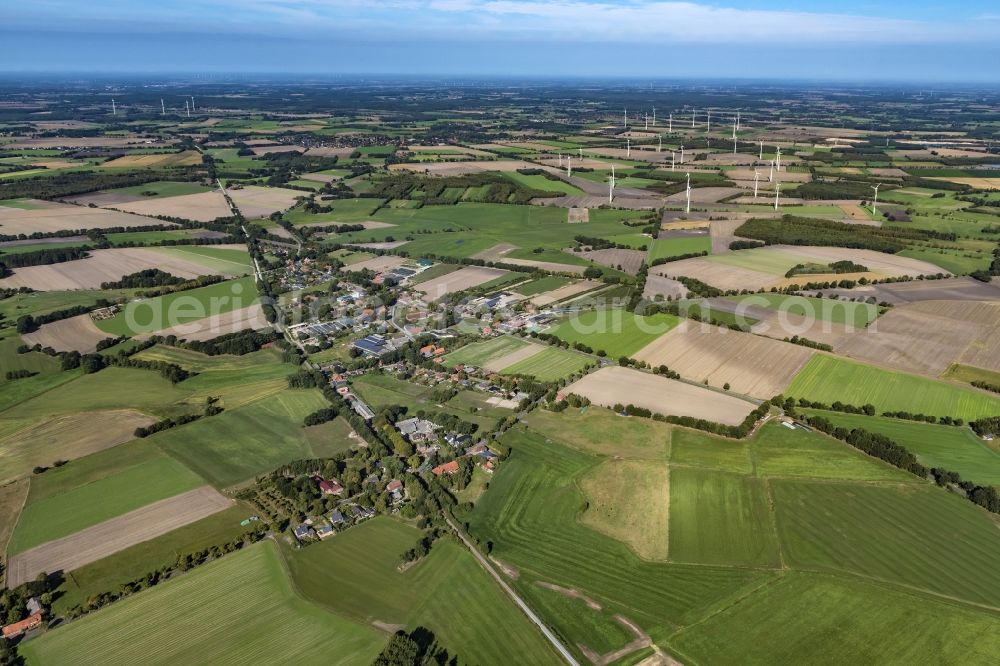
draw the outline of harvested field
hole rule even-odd
[[[830,263],[846,260],[850,260],[868,267],[870,271],[888,277],[934,275],[944,272],[941,268],[931,263],[900,256],[870,250],[834,247],[774,245],[754,252],[768,251],[775,252],[787,252],[810,259],[818,263]]]
[[[738,188],[728,187],[702,187],[700,188],[692,188],[691,193],[691,201],[693,204],[714,203],[731,196],[739,194],[743,191]],[[666,197],[666,201],[672,203],[682,203],[686,201],[686,192],[679,192]]]
[[[643,297],[652,300],[657,296],[679,298],[685,298],[688,294],[688,290],[682,283],[675,280],[651,273],[648,276],[644,286]]]
[[[466,267],[437,278],[421,283],[414,288],[424,294],[425,298],[433,300],[454,292],[465,290],[493,280],[508,274],[506,270],[484,267]]]
[[[315,147],[307,149],[306,154],[310,156],[329,157],[348,157],[354,152],[355,148],[351,147]]]
[[[547,271],[562,273],[570,273],[578,275],[582,275],[586,269],[586,266],[531,260],[510,258],[504,257],[502,260],[503,263],[534,268],[538,268]]]
[[[530,302],[538,306],[543,306],[568,299],[578,294],[583,293],[602,286],[603,283],[592,280],[585,280],[571,283],[557,289],[540,294],[530,299]]]
[[[968,177],[948,177],[946,178],[931,178],[931,180],[937,180],[964,185],[978,189],[991,190],[1000,189],[1000,177],[994,178]]]
[[[171,254],[148,248],[113,248],[91,251],[87,258],[55,264],[18,268],[13,275],[0,281],[0,286],[7,287],[27,286],[42,291],[59,291],[79,289],[99,288],[103,282],[115,281],[126,275],[150,268],[157,268],[183,278],[191,278],[215,273],[201,263],[187,259],[177,254]]]
[[[634,277],[639,271],[646,258],[646,251],[611,248],[578,252],[572,254],[593,261],[599,264],[620,270]]]
[[[767,288],[779,280],[775,275],[736,266],[729,266],[712,261],[708,258],[693,258],[671,262],[651,268],[649,272],[650,276],[657,275],[666,277],[673,276],[683,276],[696,279],[723,290],[740,289],[758,290]]]
[[[160,215],[204,222],[211,221],[221,217],[227,217],[232,214],[223,196],[220,192],[214,190],[209,192],[151,199],[147,199],[114,205],[117,209],[142,215]]]
[[[253,186],[246,186],[240,189],[229,189],[228,193],[245,218],[250,220],[269,216],[273,212],[286,210],[294,205],[298,197],[306,196],[304,192],[280,188]]]
[[[86,206],[92,204],[99,207],[116,207],[121,204],[129,203],[148,200],[148,197],[137,195],[112,192],[96,192],[68,197],[64,197],[63,201],[79,205]]]
[[[682,382],[624,367],[610,366],[589,374],[561,390],[562,394],[572,393],[586,397],[596,404],[612,407],[616,404],[629,403],[661,414],[693,417],[730,425],[738,425],[756,407],[753,403],[728,395]]]
[[[29,549],[10,558],[7,583],[12,587],[33,579],[40,572],[69,571],[98,560],[136,544],[156,537],[232,506],[232,501],[207,485],[194,490],[157,502],[65,537]]]
[[[485,160],[481,161],[445,162],[396,163],[389,166],[390,171],[405,170],[434,175],[449,176],[454,176],[491,171],[503,172],[508,171],[516,171],[520,169],[538,168],[536,164],[519,160]]]
[[[490,360],[482,367],[491,372],[499,372],[537,354],[548,347],[534,342],[508,353]]]
[[[1000,371],[1000,303],[965,301],[926,301],[896,306],[866,330],[848,338],[835,349],[839,354],[904,371],[936,377],[944,373],[952,364],[957,363]]]
[[[825,290],[829,294],[837,294],[840,298],[857,299],[873,299],[877,302],[885,301],[894,305],[898,304],[931,300],[974,301],[1000,301],[1000,282],[984,283],[969,277],[957,277],[940,280],[908,282],[860,287],[848,290]]]
[[[567,210],[568,217],[567,222],[572,224],[589,222],[589,209],[587,208],[572,207]]]
[[[21,336],[25,343],[31,345],[39,344],[43,347],[51,347],[57,351],[78,351],[82,353],[89,353],[96,350],[96,344],[110,336],[95,325],[89,314],[84,314],[53,322],[42,326],[36,331]]]
[[[391,255],[384,255],[375,257],[356,263],[350,265],[348,270],[355,271],[370,270],[377,273],[382,272],[400,266],[407,261],[403,258]]]
[[[100,168],[165,168],[200,165],[202,161],[201,154],[193,149],[176,153],[144,154],[128,155],[100,164]]]
[[[652,342],[633,356],[655,367],[664,364],[686,379],[702,382],[706,380],[713,386],[721,387],[726,383],[730,383],[732,391],[762,399],[768,399],[782,392],[814,353],[811,349],[750,334],[692,322],[687,322]]]
[[[204,341],[223,335],[237,332],[248,329],[260,330],[269,326],[259,303],[243,308],[170,327],[156,332],[156,334],[165,336],[174,335],[181,339],[192,341]],[[138,338],[145,338],[149,335],[139,335]]]
[[[120,410],[102,410],[52,416],[41,422],[33,422],[0,439],[0,483],[5,483],[17,477],[29,475],[35,466],[48,466],[57,460],[73,460],[134,439],[133,431],[138,427],[151,425],[156,419],[135,410]]]
[[[271,145],[267,146],[254,146],[252,150],[255,155],[265,155],[275,153],[291,152],[296,151],[304,154],[308,150],[304,147],[295,145]]]
[[[44,202],[44,206],[28,209],[0,206],[0,233],[7,235],[28,234],[35,232],[51,232],[67,230],[119,227],[137,227],[166,224],[163,221],[121,212],[53,202]]]
[[[719,254],[729,252],[729,245],[738,238],[734,234],[736,228],[743,224],[744,218],[713,221],[709,222],[709,228],[712,246],[711,251],[712,254]]]
[[[122,137],[100,136],[101,137],[56,137],[34,138],[20,138],[5,147],[16,149],[22,148],[29,149],[86,148],[101,147],[110,147],[114,148],[137,147],[139,143],[143,148],[165,146],[164,142],[136,136],[128,137]]]

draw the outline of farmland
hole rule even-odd
[[[371,660],[380,649],[385,638],[374,629],[344,620],[301,599],[287,579],[274,544],[263,543],[205,566],[199,570],[54,631],[25,646],[28,663],[58,663],[70,659],[82,664],[143,661],[154,665],[198,661],[235,664],[250,659],[299,662],[320,650],[336,656],[340,664]],[[294,637],[285,630],[290,625],[296,628]]]
[[[647,316],[639,315],[620,309],[607,308],[581,312],[561,322],[548,332],[571,344],[583,344],[595,350],[602,350],[610,357],[631,356],[663,334],[669,331],[679,324],[680,320],[672,315],[662,314]]]
[[[591,359],[583,355],[556,348],[545,348],[530,356],[503,368],[500,373],[511,375],[527,375],[532,376],[541,381],[551,382],[564,378],[581,370],[594,362]]]
[[[972,389],[944,382],[883,369],[830,356],[817,354],[801,369],[787,389],[786,394],[829,404],[836,401],[857,405],[872,404],[879,411],[904,411],[972,420],[1000,413],[1000,398]]]

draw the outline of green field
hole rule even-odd
[[[919,663],[994,663],[1000,654],[1000,640],[997,633],[999,616],[870,582],[825,575],[788,572],[776,582],[727,607],[694,626],[681,629],[669,639],[670,648],[683,663],[724,664],[878,664],[909,665]]]
[[[164,456],[149,456],[146,460],[83,484],[52,494],[45,490],[37,491],[38,484],[51,481],[44,475],[33,481],[27,501],[9,545],[8,552],[14,554],[49,541],[63,537],[162,499],[168,498],[203,485],[204,481],[178,462]],[[50,472],[54,476],[65,468],[69,476],[75,476],[74,463]]]
[[[447,537],[435,542],[430,555],[402,573],[398,569],[401,554],[415,544],[420,535],[418,530],[387,518],[376,518],[315,546],[286,554],[293,579],[306,598],[364,625],[376,620],[405,626],[409,630],[421,625],[433,631],[440,644],[463,663],[478,664],[559,663],[543,638],[457,541]]]
[[[703,236],[696,236],[664,238],[652,242],[648,259],[652,261],[662,258],[674,257],[689,254],[711,251],[711,240],[707,233]]]
[[[117,194],[140,196],[151,199],[200,193],[209,191],[213,189],[194,182],[155,181],[134,186],[119,188],[108,191]],[[155,191],[155,195],[148,194]]]
[[[207,271],[223,275],[244,275],[250,273],[252,268],[249,252],[244,249],[215,246],[183,245],[185,246],[162,247],[152,248],[157,252],[170,256],[173,256],[197,263],[205,267]]]
[[[578,196],[583,194],[582,190],[567,182],[558,179],[554,180],[548,178],[543,175],[525,175],[514,171],[512,172],[504,172],[504,176],[525,187],[532,189],[549,192],[559,192],[571,196]]]
[[[472,343],[446,355],[445,360],[446,365],[450,367],[459,364],[481,367],[490,361],[528,346],[528,342],[519,338],[511,336],[500,336],[486,341]]]
[[[502,369],[499,374],[508,375],[530,375],[543,382],[554,382],[580,371],[590,364],[594,363],[593,359],[584,355],[559,348],[547,347],[526,359],[520,361]]]
[[[517,293],[527,297],[535,296],[539,294],[557,289],[566,285],[572,281],[569,278],[557,276],[547,276],[547,277],[536,279],[523,284],[516,288]]]
[[[814,410],[804,410],[808,413],[822,416],[837,425],[850,429],[859,428],[887,436],[898,442],[918,457],[921,463],[929,467],[939,467],[957,472],[965,479],[976,483],[1000,486],[1000,453],[988,446],[967,427],[943,426],[903,420]]]
[[[673,431],[670,426],[653,420],[621,417],[610,410],[592,406],[582,410],[568,409],[562,412],[553,412],[545,410],[534,410],[524,419],[532,431],[557,441],[561,445],[587,453],[628,458],[666,460],[671,450],[672,439],[685,431]]]
[[[879,316],[880,310],[876,305],[851,301],[766,293],[747,296],[737,296],[725,297],[730,301],[805,317],[810,320],[826,321],[835,324],[844,324],[857,328],[863,328]]]
[[[190,322],[249,306],[257,300],[256,286],[253,276],[227,281],[207,286],[131,302],[112,318],[96,322],[98,328],[112,335],[135,335],[141,333],[153,333],[171,326]]]
[[[1000,414],[1000,396],[996,397],[970,389],[931,379],[878,368],[832,356],[816,353],[796,376],[785,393],[790,396],[831,404],[837,400],[854,405],[873,404],[878,411],[903,411],[939,416],[949,416],[970,420]]]
[[[255,661],[266,663],[309,663],[321,655],[324,663],[354,664],[369,663],[381,649],[387,636],[371,627],[349,622],[302,599],[288,580],[274,543],[262,543],[221,559],[54,630],[23,645],[19,650],[29,664],[75,663],[79,664],[138,663],[163,665],[186,663],[234,664]]]
[[[176,428],[151,436],[148,440],[201,475],[216,487],[227,487],[271,470],[292,460],[316,457],[304,433],[302,422],[305,416],[329,405],[318,390],[284,390],[269,398]]]
[[[400,405],[405,407],[412,413],[422,410],[448,413],[468,422],[476,423],[481,429],[494,426],[498,418],[509,415],[511,411],[487,405],[481,401],[477,401],[478,412],[471,412],[468,404],[470,399],[461,393],[442,407],[433,401],[433,388],[414,384],[388,375],[371,374],[355,378],[353,383],[355,391],[374,409],[391,405]]]
[[[590,347],[596,351],[603,349],[611,359],[621,356],[630,356],[640,350],[651,342],[677,325],[681,320],[672,315],[662,313],[650,316],[639,315],[620,309],[600,309],[578,313],[561,322],[548,332],[572,344],[581,343]]]

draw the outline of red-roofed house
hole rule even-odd
[[[459,471],[459,465],[458,461],[452,461],[438,466],[432,469],[432,473],[436,476],[440,476],[444,474],[453,475]]]
[[[4,626],[2,630],[2,634],[5,639],[9,639],[18,637],[42,624],[43,616],[41,612],[37,612],[18,622]]]
[[[343,493],[344,489],[338,482],[327,480],[317,476],[313,478],[317,482],[319,490],[324,494],[333,495],[339,495]]]

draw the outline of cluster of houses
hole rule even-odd
[[[336,272],[332,264],[308,258],[301,259],[288,259],[279,275],[279,281],[283,290],[300,290],[328,282],[336,278]]]
[[[427,459],[441,450],[439,442],[443,440],[459,457],[475,457],[485,471],[492,473],[495,468],[497,456],[488,446],[485,441],[473,442],[471,435],[460,433],[447,433],[440,437],[437,432],[443,428],[429,420],[414,417],[398,421],[393,425],[401,435],[415,445],[417,453]],[[456,459],[429,469],[435,476],[452,475],[459,471],[459,464]],[[413,471],[419,472],[426,471],[426,466]]]
[[[344,502],[329,514],[320,518],[308,518],[296,527],[293,532],[297,540],[306,542],[316,539],[322,540],[335,535],[338,531],[374,517],[376,513],[374,509],[351,502]],[[316,475],[313,480],[324,495],[339,496],[344,493],[344,487],[334,479],[325,479]]]

